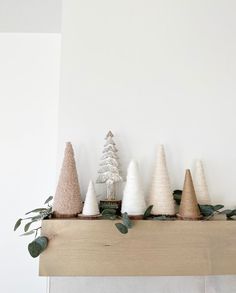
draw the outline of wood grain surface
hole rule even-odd
[[[236,221],[142,221],[144,220],[134,221],[134,227],[130,229],[128,234],[121,234],[114,225],[118,221],[103,220],[93,221],[73,219],[44,220],[42,226],[42,234],[50,238],[48,249],[40,257],[40,267],[39,272],[40,276],[150,276],[167,275],[171,276],[184,275],[213,275],[236,274]]]

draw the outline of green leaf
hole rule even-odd
[[[164,221],[176,220],[174,219],[176,218],[166,216],[164,215],[159,215],[161,216],[157,216],[153,218],[153,220]]]
[[[204,217],[208,217],[212,215],[215,211],[213,206],[211,205],[199,205],[199,208],[201,213]]]
[[[53,196],[49,196],[45,202],[44,203],[44,204],[48,204],[53,198]]]
[[[39,237],[32,241],[28,246],[28,250],[31,256],[34,258],[38,257],[43,251],[47,248],[48,244],[49,241],[47,237],[43,236],[39,236]]]
[[[123,213],[122,216],[123,224],[128,228],[132,228],[132,222],[129,217],[127,213],[128,212]]]
[[[231,210],[227,213],[226,214],[227,218],[232,218],[230,217],[236,216],[236,209],[232,210]]]
[[[48,210],[46,209],[48,208],[37,208],[35,209],[30,211],[25,214],[26,215],[27,215],[31,213],[38,213],[39,212],[40,213]]]
[[[175,201],[177,205],[180,205],[182,194],[182,190],[176,190],[173,192],[173,196]]]
[[[128,228],[124,225],[121,223],[116,223],[115,225],[118,230],[123,234],[127,234],[128,232]]]
[[[214,211],[217,211],[225,207],[223,206],[225,205],[221,205],[220,204],[213,206]]]
[[[113,220],[117,219],[117,216],[115,215],[106,214],[108,215],[103,215],[102,218],[105,219]]]
[[[28,231],[32,223],[36,222],[38,220],[33,220],[29,222],[25,225],[24,230],[26,233]]]
[[[102,215],[115,215],[116,214],[116,210],[114,209],[105,209],[102,211]]]
[[[21,217],[20,220],[19,218],[15,224],[14,229],[15,232],[21,224],[22,220]]]
[[[35,230],[30,230],[30,231],[22,234],[19,236],[27,236],[35,233]]]
[[[147,218],[151,215],[151,210],[152,212],[153,205],[150,205],[146,210],[144,213],[144,217],[142,218],[146,219]]]

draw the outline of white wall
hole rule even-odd
[[[0,0],[0,32],[19,32],[56,33],[60,32],[61,26],[61,0]]]
[[[10,293],[39,293],[46,292],[46,278],[38,278],[38,260],[30,257],[27,250],[27,244],[32,241],[32,237],[20,238],[18,233],[14,233],[13,229],[16,219],[22,216],[33,207],[41,206],[46,197],[54,193],[55,187],[56,154],[57,146],[57,120],[59,85],[60,34],[0,34],[0,143],[0,175],[1,197],[1,211],[0,272],[1,278],[0,291]]]
[[[62,33],[62,85],[59,112],[59,146],[61,155],[66,140],[71,140],[76,150],[82,190],[84,195],[90,177],[96,180],[96,171],[101,153],[104,135],[110,128],[115,134],[124,173],[130,159],[135,157],[140,163],[146,193],[150,181],[151,171],[155,155],[155,148],[158,143],[165,143],[173,188],[181,188],[183,183],[184,169],[192,166],[195,159],[200,157],[204,160],[211,194],[215,203],[222,203],[235,208],[236,169],[235,171],[236,155],[235,123],[236,61],[235,51],[236,43],[236,20],[235,16],[236,2],[231,0],[222,1],[218,0],[183,1],[167,0],[123,0],[119,1],[101,0],[65,0],[63,4]],[[64,291],[62,284],[68,284],[66,279],[51,279],[52,292],[64,292],[91,291],[78,278],[76,291],[72,285]],[[175,288],[169,281],[165,292],[189,292]],[[107,292],[113,292],[117,285],[116,278],[111,283],[107,283]],[[157,280],[152,288],[161,288],[161,278]],[[91,286],[97,282],[94,278],[88,282]],[[205,279],[201,277],[201,286],[205,286]],[[206,292],[216,292],[208,286]],[[220,279],[215,279],[215,286],[220,283]],[[130,291],[135,292],[138,288],[134,286]],[[145,292],[145,280],[142,287]]]

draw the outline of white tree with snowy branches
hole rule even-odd
[[[109,131],[106,137],[106,142],[104,146],[103,155],[101,159],[102,161],[100,164],[101,167],[98,171],[99,175],[96,182],[99,183],[105,183],[106,185],[107,192],[106,196],[108,200],[114,200],[116,199],[115,192],[115,184],[123,180],[120,174],[119,164],[118,159],[119,159],[117,153],[118,151],[113,140],[114,135],[113,135],[111,131]]]

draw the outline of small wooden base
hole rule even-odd
[[[203,216],[202,215],[198,217],[194,218],[186,217],[184,217],[178,214],[176,215],[179,220],[194,221],[198,221],[203,219]]]
[[[145,215],[128,215],[128,217],[132,220],[143,220],[144,216]]]
[[[95,215],[89,215],[91,216],[87,215],[79,214],[78,217],[79,219],[84,220],[97,220],[102,219],[102,215],[101,214]]]
[[[54,211],[52,215],[53,218],[64,219],[76,218],[78,214],[70,214],[72,215],[64,214],[60,214]]]

